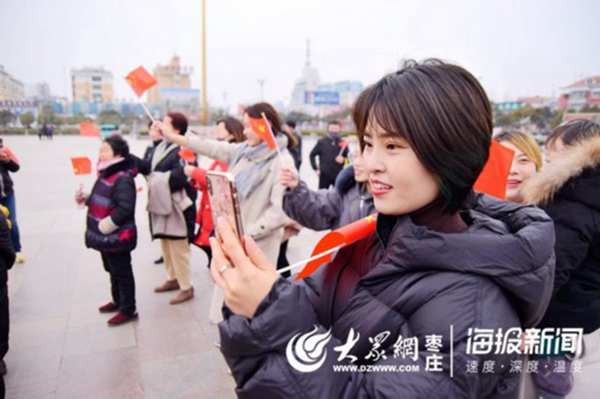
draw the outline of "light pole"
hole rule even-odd
[[[206,0],[202,0],[202,90],[202,124],[206,126],[208,123],[207,104],[206,97],[207,99],[206,76],[206,4]]]
[[[260,98],[262,102],[264,99],[264,83],[267,81],[264,79],[259,79],[258,82],[260,86],[260,94],[261,92]]]

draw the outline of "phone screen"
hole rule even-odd
[[[240,210],[233,175],[228,173],[214,172],[207,172],[207,187],[210,199],[212,215],[217,235],[220,235],[216,226],[218,217],[225,217],[232,227],[240,242],[242,242],[243,232],[242,227]]]

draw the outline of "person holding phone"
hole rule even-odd
[[[0,137],[0,204],[6,207],[9,211],[8,217],[12,224],[11,237],[16,254],[16,263],[25,263],[25,258],[21,251],[21,246],[19,226],[17,220],[16,198],[14,188],[14,183],[9,173],[15,173],[19,171],[20,167],[18,160],[14,155],[9,148],[4,146],[3,139]]]
[[[184,172],[188,177],[192,179],[194,187],[201,192],[201,198],[196,219],[196,223],[198,227],[193,243],[200,248],[206,253],[208,260],[207,267],[209,267],[212,256],[212,252],[210,248],[209,237],[213,235],[214,227],[214,223],[206,183],[206,175],[207,171],[216,171],[227,172],[228,166],[225,162],[215,161],[206,169],[190,165],[184,166]],[[243,124],[237,119],[232,117],[227,117],[216,122],[217,140],[232,143],[242,143],[245,139],[243,132],[244,128]]]
[[[472,190],[489,157],[493,127],[492,110],[486,94],[473,75],[461,67],[434,60],[421,62],[407,61],[401,69],[386,76],[364,90],[356,100],[353,116],[377,211],[376,231],[339,250],[333,261],[295,284],[279,276],[250,236],[242,247],[225,220],[218,220],[222,240],[210,239],[214,255],[210,273],[225,295],[224,321],[219,324],[222,352],[236,382],[236,395],[246,398],[474,398],[505,398],[517,396],[520,373],[511,371],[511,363],[521,358],[515,350],[473,350],[474,331],[492,331],[520,342],[520,329],[534,327],[541,319],[551,297],[554,271],[554,232],[552,220],[540,209],[498,200]],[[356,370],[336,371],[335,366],[356,366]],[[388,368],[368,373],[375,366]]]
[[[282,201],[284,188],[279,182],[279,175],[282,164],[293,165],[293,160],[287,150],[288,138],[281,131],[282,123],[279,115],[272,105],[263,102],[252,105],[246,108],[243,119],[245,143],[234,143],[201,137],[189,132],[184,136],[177,135],[170,126],[158,120],[154,125],[160,130],[165,140],[187,148],[197,153],[227,164],[230,172],[234,175],[241,206],[242,223],[246,234],[254,238],[272,264],[276,263],[284,227],[288,220],[282,208]],[[281,157],[275,149],[270,149],[267,144],[250,126],[249,118],[261,119],[264,113],[272,129]]]

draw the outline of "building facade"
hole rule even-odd
[[[559,109],[565,109],[578,111],[584,108],[596,107],[600,108],[600,75],[583,79],[561,89],[561,94],[559,100]]]
[[[25,95],[25,87],[23,83],[15,78],[6,71],[4,67],[0,64],[0,102],[9,101],[20,101],[24,99]]]
[[[193,67],[181,67],[180,56],[174,55],[171,59],[170,63],[166,65],[159,65],[153,69],[153,75],[157,80],[157,84],[148,91],[148,102],[151,104],[166,105],[167,100],[172,100],[174,90],[181,90],[183,91],[191,89],[191,75],[193,72]]]
[[[112,73],[103,69],[102,67],[96,68],[85,67],[81,69],[71,71],[72,87],[73,102],[80,103],[109,103],[113,101],[114,92],[113,85],[113,77]]]

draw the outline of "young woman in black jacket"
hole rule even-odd
[[[516,398],[520,377],[511,365],[519,359],[520,329],[534,327],[541,318],[551,295],[554,262],[552,221],[540,210],[473,194],[473,186],[488,159],[492,136],[492,113],[489,100],[477,80],[461,67],[433,60],[422,63],[409,62],[400,70],[384,77],[359,95],[353,113],[378,215],[375,232],[340,250],[333,261],[297,284],[280,278],[249,236],[243,249],[225,220],[217,221],[222,240],[211,239],[214,256],[210,274],[225,293],[224,321],[219,324],[222,351],[236,381],[239,398]],[[484,342],[501,343],[479,346],[482,333]],[[512,345],[502,347],[503,338]]]

